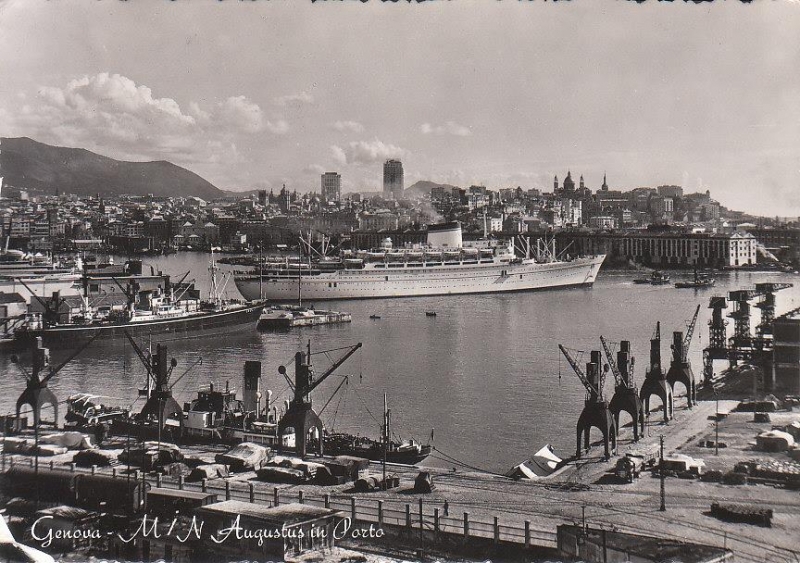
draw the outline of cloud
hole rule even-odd
[[[423,123],[420,128],[421,132],[425,134],[461,136],[462,137],[471,136],[472,132],[470,128],[456,123],[452,121],[448,121],[442,125],[434,125],[427,123]]]
[[[119,74],[101,73],[76,78],[61,86],[42,86],[35,99],[21,100],[22,106],[1,116],[5,129],[16,134],[30,136],[45,142],[84,147],[110,156],[132,160],[169,159],[181,163],[225,164],[244,160],[236,143],[265,130],[278,135],[289,131],[289,124],[283,119],[267,121],[260,106],[245,96],[232,96],[219,103],[203,106],[191,100],[183,109],[176,100],[168,97],[157,97],[150,88]]]
[[[267,129],[274,134],[279,135],[286,134],[289,130],[289,125],[284,119],[279,119],[275,121],[267,121],[265,124]]]
[[[408,153],[404,149],[390,144],[386,144],[376,138],[372,141],[363,141],[351,142],[348,146],[343,148],[335,145],[331,147],[335,159],[342,164],[357,164],[366,165],[378,163],[391,158],[401,158]]]
[[[304,104],[310,104],[314,102],[313,96],[307,92],[303,91],[303,92],[276,97],[274,100],[275,104],[281,106],[285,106],[293,104],[299,105]]]
[[[336,121],[330,125],[332,129],[342,132],[346,132],[361,133],[365,130],[364,126],[360,123],[355,121]]]
[[[261,131],[264,127],[263,113],[260,107],[242,95],[228,98],[218,106],[219,116],[223,122],[247,132],[254,133]]]

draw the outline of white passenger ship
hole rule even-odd
[[[429,226],[426,246],[418,248],[393,249],[390,238],[385,240],[381,249],[366,251],[345,251],[337,259],[322,259],[311,262],[291,262],[269,263],[234,278],[238,289],[245,299],[253,300],[262,298],[277,301],[295,301],[300,298],[313,301],[326,300],[506,292],[593,285],[605,255],[601,255],[563,260],[557,259],[554,246],[538,242],[534,258],[529,248],[524,259],[515,255],[513,241],[503,242],[484,240],[463,244],[460,223],[454,222]]]

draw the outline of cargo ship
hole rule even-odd
[[[166,334],[190,337],[199,334],[205,335],[229,331],[234,328],[255,328],[266,302],[260,300],[250,301],[223,299],[221,295],[225,286],[217,283],[217,267],[212,254],[209,270],[211,274],[211,289],[209,299],[201,300],[191,284],[172,284],[168,276],[160,276],[161,285],[142,290],[137,281],[137,275],[127,275],[125,287],[114,278],[128,301],[122,308],[90,306],[88,288],[91,284],[84,274],[81,304],[75,311],[68,301],[56,293],[47,300],[37,297],[36,307],[32,304],[30,308],[39,310],[28,315],[26,325],[14,333],[18,345],[24,345],[41,336],[45,345],[50,348],[71,348],[96,337],[100,340],[119,340],[125,338],[125,332],[135,338]],[[154,276],[146,276],[150,282]]]
[[[416,248],[395,249],[390,238],[385,239],[380,249],[343,251],[335,258],[323,257],[305,262],[301,260],[263,263],[249,272],[234,277],[237,288],[246,299],[266,299],[284,302],[297,300],[299,295],[310,301],[328,300],[508,292],[593,285],[606,255],[561,259],[555,253],[555,242],[537,241],[534,257],[528,242],[523,258],[516,255],[514,241],[483,240],[465,243],[462,239],[461,227],[458,221],[428,226],[427,244]]]

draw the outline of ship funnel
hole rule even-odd
[[[244,367],[244,380],[243,403],[244,408],[246,412],[257,411],[259,406],[261,369],[262,366],[260,361],[246,361]]]
[[[462,248],[462,237],[461,226],[459,222],[455,221],[446,223],[432,225],[428,225],[427,243],[430,247],[439,248]]]

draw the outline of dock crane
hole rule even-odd
[[[564,346],[559,344],[560,350],[586,390],[585,403],[577,424],[577,439],[576,458],[580,458],[584,450],[588,451],[590,443],[590,431],[592,427],[598,428],[603,435],[604,449],[605,458],[608,459],[617,448],[617,434],[614,419],[607,402],[604,398],[603,390],[607,369],[601,369],[602,360],[600,351],[591,351],[590,356],[591,361],[587,363],[585,372]]]
[[[634,441],[639,441],[640,434],[644,434],[644,408],[633,378],[634,359],[630,356],[630,341],[621,341],[616,361],[609,345],[605,338],[601,334],[600,339],[610,368],[615,378],[615,392],[609,404],[613,416],[617,436],[619,436],[619,421],[621,412],[626,412],[632,417],[634,436]]]
[[[155,354],[141,348],[127,330],[124,335],[130,343],[139,358],[147,373],[147,384],[146,389],[139,389],[139,395],[147,397],[145,404],[137,417],[137,428],[142,434],[146,433],[147,423],[157,423],[156,430],[159,436],[164,429],[169,418],[181,415],[183,411],[173,396],[172,389],[177,380],[170,386],[170,380],[173,370],[177,365],[177,359],[167,360],[167,347],[161,344],[157,345]]]
[[[653,336],[650,341],[650,365],[646,372],[645,378],[640,391],[640,397],[644,406],[645,415],[649,417],[650,407],[650,399],[652,395],[656,395],[661,399],[664,413],[664,422],[666,423],[673,418],[673,395],[672,388],[667,381],[666,375],[662,369],[660,345],[661,341],[660,322],[657,322]]]
[[[318,455],[324,455],[323,438],[324,426],[318,414],[313,409],[309,395],[362,346],[360,342],[352,346],[344,348],[345,352],[324,372],[318,376],[313,373],[312,362],[311,344],[309,339],[306,353],[298,351],[295,355],[295,366],[294,381],[289,377],[285,366],[279,366],[278,371],[287,381],[294,395],[287,411],[278,424],[279,435],[283,435],[284,431],[291,426],[295,431],[296,453],[305,459],[307,452],[307,443],[308,433],[311,428],[316,428],[319,436],[318,445]],[[280,443],[277,450],[282,451]],[[331,352],[336,350],[329,350],[321,353]]]
[[[691,365],[688,359],[688,354],[701,305],[698,305],[684,335],[684,333],[680,331],[673,332],[672,355],[671,365],[667,374],[667,380],[673,391],[673,397],[675,390],[675,384],[679,382],[683,384],[686,390],[687,402],[687,407],[690,408],[696,404],[696,383]]]
[[[709,344],[703,351],[705,385],[713,385],[714,375],[713,360],[728,360],[730,368],[736,366],[739,361],[749,362],[760,367],[767,374],[772,373],[772,326],[775,315],[775,292],[792,287],[792,283],[765,282],[756,284],[755,287],[730,291],[727,298],[723,296],[715,296],[710,299],[709,307],[712,311],[712,319],[709,323]],[[755,306],[761,310],[761,321],[757,327],[755,337],[751,333],[751,307],[749,301],[756,298],[762,298]],[[727,316],[734,320],[733,335],[726,339],[726,328],[727,322],[724,318],[723,310],[728,308],[729,301],[733,309]],[[765,378],[765,390],[770,391],[774,384],[771,378]]]
[[[20,413],[23,406],[27,405],[32,408],[34,426],[38,428],[41,423],[41,410],[45,405],[50,404],[54,410],[53,426],[57,425],[58,417],[58,401],[55,395],[48,387],[49,381],[62,369],[89,346],[98,337],[95,335],[70,354],[62,363],[55,367],[50,367],[50,356],[48,348],[44,348],[42,337],[36,337],[32,344],[32,363],[30,373],[19,364],[19,360],[16,355],[11,358],[12,363],[16,363],[26,379],[26,387],[18,398],[16,405],[16,420],[19,425]]]

